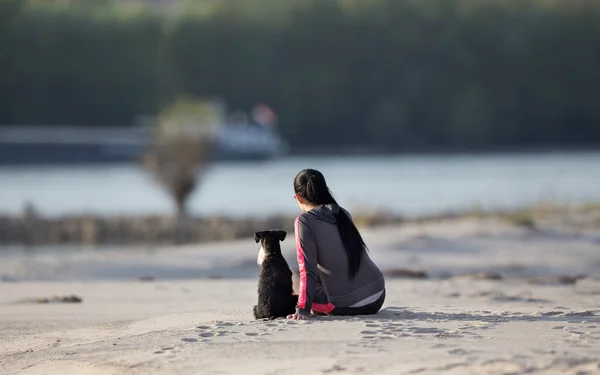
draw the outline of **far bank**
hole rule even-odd
[[[227,241],[253,237],[254,232],[267,229],[282,229],[292,233],[295,216],[291,215],[270,216],[265,218],[214,216],[193,216],[185,218],[178,218],[172,215],[140,216],[124,216],[76,215],[51,218],[40,216],[31,210],[18,215],[8,215],[0,216],[0,245],[33,246],[58,245],[79,245],[90,246],[113,245],[160,245]],[[469,218],[481,219],[496,218],[515,226],[533,230],[545,225],[555,228],[567,228],[584,231],[593,230],[600,230],[600,203],[587,203],[576,205],[557,205],[547,204],[520,208],[515,210],[491,211],[475,209],[414,217],[405,217],[384,211],[352,213],[354,220],[360,228],[371,228],[395,224],[420,223]]]

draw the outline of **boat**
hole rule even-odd
[[[152,143],[152,126],[147,124],[136,124],[126,127],[49,126],[0,126],[0,165],[67,165],[133,163],[140,159]],[[275,127],[256,122],[238,122],[225,123],[220,129],[216,137],[212,155],[214,161],[253,161],[273,159],[286,155],[289,151],[289,145],[278,132]]]

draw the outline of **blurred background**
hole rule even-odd
[[[290,226],[299,209],[293,199],[292,180],[303,167],[322,170],[340,204],[355,212],[405,218],[474,210],[508,210],[549,201],[556,204],[600,201],[600,4],[594,0],[368,0],[194,0],[0,0],[0,240],[4,244],[168,242],[177,237],[184,242],[245,236],[265,226]],[[197,229],[176,233],[162,227],[172,217]],[[189,222],[200,218],[213,224],[203,232]],[[241,224],[239,229],[230,229],[236,220],[268,220]],[[143,235],[123,234],[147,226]],[[222,228],[223,236],[214,238],[214,228]],[[216,216],[230,221],[215,224]]]

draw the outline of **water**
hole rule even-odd
[[[292,180],[298,171],[307,167],[316,168],[322,171],[340,204],[354,211],[383,209],[408,216],[439,213],[476,207],[491,209],[512,208],[545,200],[556,202],[582,202],[592,200],[600,201],[600,152],[576,153],[402,156],[384,157],[299,157],[266,162],[215,164],[207,173],[202,184],[190,199],[190,211],[196,214],[216,214],[238,216],[265,216],[273,214],[298,214],[298,207],[293,199]],[[0,168],[0,213],[20,213],[27,202],[31,202],[40,213],[50,216],[84,213],[111,214],[161,214],[174,212],[171,201],[150,176],[133,165],[118,166],[22,168]]]

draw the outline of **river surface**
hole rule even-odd
[[[440,213],[477,207],[487,209],[507,209],[542,201],[571,202],[600,201],[600,152],[579,152],[575,153],[556,153],[461,155],[418,155],[363,157],[297,157],[265,162],[226,163],[213,165],[204,176],[202,183],[190,199],[190,211],[195,214],[216,214],[236,216],[262,216],[298,213],[298,208],[293,198],[292,181],[298,170],[309,167],[323,171],[338,202],[349,209],[357,211],[383,209],[408,216]],[[0,168],[0,213],[19,213],[28,201],[42,214],[49,216],[84,213],[133,215],[172,213],[173,206],[169,197],[151,177],[134,165],[117,166]]]

